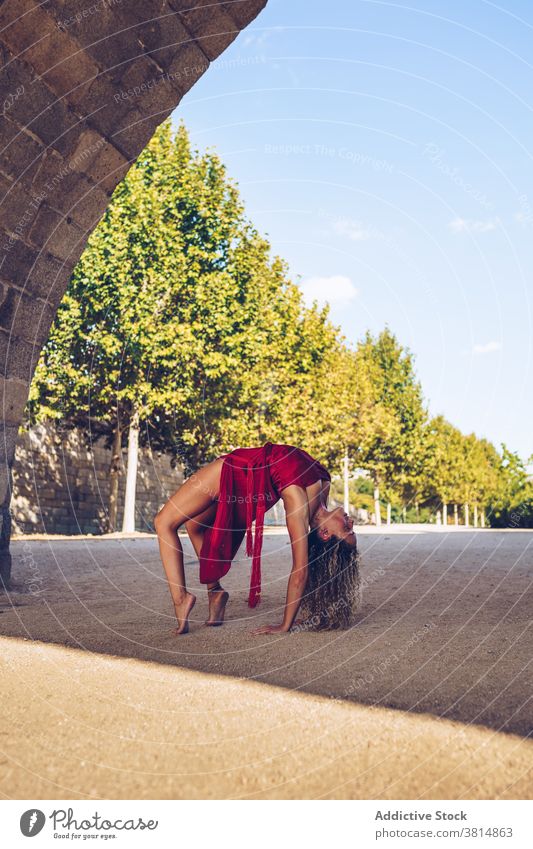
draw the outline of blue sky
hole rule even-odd
[[[326,4],[301,0],[269,0],[266,9],[236,40],[186,96],[174,114],[175,123],[183,118],[198,149],[215,148],[238,184],[250,219],[288,262],[293,279],[302,286],[307,298],[329,299],[332,318],[353,345],[368,329],[378,333],[386,323],[413,352],[431,414],[442,413],[465,432],[473,431],[526,456],[533,452],[532,274],[533,270],[533,4],[522,2],[410,2],[406,3],[336,0]]]

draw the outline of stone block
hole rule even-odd
[[[187,93],[194,84],[203,74],[208,69],[210,62],[192,39],[190,43],[180,46],[176,52],[168,71],[169,78],[182,97]]]
[[[101,75],[92,85],[89,92],[80,100],[76,107],[79,113],[89,116],[85,125],[91,127],[98,133],[107,137],[123,156],[125,161],[99,183],[101,189],[110,196],[120,181],[124,178],[132,163],[144,148],[152,136],[155,128],[153,122],[145,121],[143,115],[127,100],[123,102],[113,98],[119,90],[119,79],[112,81],[112,75]]]
[[[0,326],[11,335],[35,343],[39,349],[42,343],[47,336],[55,313],[54,306],[44,301],[21,293],[11,287],[0,317]]]
[[[9,119],[7,116],[2,116],[2,120],[0,123],[0,141],[2,149],[8,147],[16,138],[20,131],[19,125],[14,121]]]
[[[0,31],[2,35],[2,40],[8,44],[12,51],[16,54],[26,51],[38,40],[43,39],[58,31],[54,21],[36,0],[5,0],[0,6]]]
[[[109,196],[98,185],[93,185],[83,177],[79,177],[77,182],[69,191],[65,191],[50,199],[50,205],[55,209],[65,215],[69,215],[77,225],[85,231],[91,232],[102,218],[109,203]]]
[[[193,46],[196,54],[195,64],[199,64],[202,60],[207,61],[206,57],[196,44],[176,12],[168,7],[164,17],[147,17],[145,21],[141,22],[137,28],[137,36],[145,51],[162,69],[168,71],[178,51],[182,48],[188,46]]]
[[[6,377],[17,378],[27,382],[31,380],[36,365],[38,361],[40,350],[36,345],[14,336],[4,330],[0,329],[0,374]]]
[[[87,128],[81,136],[77,146],[70,160],[70,167],[77,171],[86,175],[104,191],[112,191],[123,178],[129,169],[131,163],[120,150],[95,131]]]
[[[64,215],[69,216],[84,230],[92,230],[103,214],[109,202],[108,195],[81,173],[71,168],[71,160],[63,158],[55,151],[49,150],[42,156],[37,164],[31,171],[31,185],[30,190],[33,195],[46,199],[48,206]]]
[[[65,217],[49,207],[46,203],[42,203],[37,216],[29,232],[29,239],[34,246],[44,248],[55,256],[69,262],[76,262],[83,251],[88,235],[71,220],[69,216]]]
[[[186,28],[194,38],[197,44],[210,60],[216,59],[233,41],[240,31],[232,17],[222,8],[222,4],[218,5],[213,4],[212,0],[170,0],[170,5],[178,12],[183,23]]]
[[[9,495],[12,491],[12,486],[11,488],[12,480],[11,471],[9,466],[5,464],[0,464],[0,503],[5,504],[8,500]]]
[[[155,131],[156,121],[142,114],[138,108],[130,108],[127,114],[117,122],[110,138],[115,146],[128,158],[129,164],[121,176],[119,172],[114,176],[119,177],[113,186],[108,180],[108,188],[111,193],[125,175],[131,166],[149,142]]]
[[[37,216],[40,204],[22,184],[10,181],[0,174],[0,217],[4,231],[10,232],[7,240],[2,243],[1,247],[4,253],[9,252],[18,238],[25,238],[33,222]]]
[[[11,465],[13,461],[18,440],[18,424],[9,425],[0,424],[0,466]]]
[[[76,145],[83,128],[83,120],[70,109],[65,99],[57,99],[54,103],[41,112],[36,114],[35,118],[28,126],[32,133],[39,137],[50,148],[57,151],[64,157],[69,156]]]
[[[56,151],[50,148],[44,150],[41,156],[37,158],[25,173],[25,184],[32,195],[45,199],[68,175],[69,170],[65,165],[65,159]]]
[[[34,164],[45,150],[45,146],[37,141],[23,129],[18,129],[17,133],[13,137],[9,144],[3,146],[0,152],[0,170],[5,174],[17,181],[21,181],[24,185],[26,170]],[[9,123],[9,119],[5,118],[4,121]]]
[[[9,290],[9,285],[6,283],[0,281],[0,309],[2,306],[7,298]]]
[[[29,389],[29,382],[15,378],[8,378],[0,377],[0,397],[2,401],[3,418],[4,424],[11,425],[9,424],[18,425],[21,419],[24,408],[28,397]]]
[[[163,113],[168,114],[175,108],[179,101],[180,96],[169,77],[164,75],[150,59],[142,57],[131,64],[121,79],[118,89],[114,96],[127,101],[144,115],[152,115],[157,116],[158,123],[163,120]]]
[[[113,115],[119,116],[120,112],[113,97],[125,68],[121,67],[104,70],[91,82],[83,87],[79,87],[71,92],[68,97],[68,101],[76,114],[84,116],[90,125],[94,126],[104,135],[108,136],[113,126]]]
[[[61,4],[55,3],[50,6],[49,14],[55,21],[58,30],[81,47],[85,53],[101,68],[121,65],[142,52],[142,47],[137,38],[137,15],[131,14],[130,7],[137,7],[142,11],[145,5],[145,0],[129,3],[117,2],[80,4],[79,0],[64,0]]]
[[[4,251],[0,265],[0,278],[8,282],[17,285],[20,289],[24,289],[24,282],[33,267],[38,254],[21,240],[17,239],[13,243],[10,249]],[[0,245],[7,245],[9,241],[9,234],[0,230]]]
[[[246,27],[262,10],[266,6],[267,0],[233,0],[233,2],[225,2],[222,4],[224,9],[233,19],[240,29]]]
[[[33,121],[35,117],[55,101],[56,97],[37,75],[29,64],[16,56],[5,44],[0,44],[0,59],[2,70],[0,77],[0,102],[3,107],[4,114],[10,117],[20,125],[25,126]]]
[[[36,490],[39,494],[39,498],[43,504],[48,501],[53,504],[54,502],[54,497],[56,494],[56,489],[42,485],[37,478],[32,482],[32,486],[35,484]]]
[[[53,304],[58,304],[63,296],[72,272],[71,262],[62,261],[43,250],[38,256],[32,269],[24,281],[24,285],[27,290],[34,293],[40,297],[50,300]]]

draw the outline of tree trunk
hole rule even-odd
[[[467,502],[464,506],[464,521],[465,527],[469,527],[470,525],[469,512],[469,505]]]
[[[448,507],[447,503],[443,503],[442,508],[442,522],[444,526],[447,526],[448,522],[447,507]]]
[[[350,508],[349,499],[349,460],[347,452],[344,458],[343,468],[344,476],[344,508],[345,512],[349,514],[349,506]]]
[[[117,423],[114,435],[109,473],[110,479],[110,488],[108,518],[108,532],[115,532],[118,528],[118,508],[119,480],[122,462],[121,449],[122,433],[119,420],[117,418]]]
[[[485,511],[483,507],[480,514],[480,520],[481,528],[485,528]]]
[[[125,499],[122,532],[127,533],[135,532],[135,499],[138,459],[139,421],[139,413],[135,411],[132,418],[129,430],[128,439],[128,452]]]
[[[381,516],[379,494],[379,486],[376,485],[374,489],[374,504],[375,522],[376,526],[381,526]]]
[[[436,513],[436,523],[439,527],[442,523],[441,512],[439,508]]]
[[[478,528],[478,506],[476,503],[474,506],[474,513],[473,520],[474,528]]]
[[[387,504],[387,515],[386,513],[387,518],[386,519],[387,525],[391,525],[391,504],[389,501]]]
[[[405,524],[407,520],[406,512],[407,514],[406,508],[404,505],[402,509],[402,513],[403,523]]]
[[[454,522],[455,526],[458,526],[459,524],[458,509],[458,505],[456,504],[454,504]]]

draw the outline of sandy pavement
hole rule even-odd
[[[359,537],[363,560],[364,601],[355,627],[349,631],[251,637],[251,626],[280,618],[290,560],[287,534],[266,532],[263,562],[263,602],[253,612],[246,607],[250,560],[239,555],[225,584],[231,595],[227,623],[221,628],[204,628],[206,603],[188,541],[183,541],[190,559],[191,590],[200,592],[189,635],[172,637],[173,612],[154,537],[139,535],[127,538],[21,539],[14,541],[14,588],[0,603],[3,711],[0,790],[5,798],[441,798],[531,798],[533,786],[532,699],[531,580],[533,573],[533,532],[516,531],[451,531],[362,528]]]

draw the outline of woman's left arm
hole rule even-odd
[[[264,625],[254,630],[252,634],[261,634],[283,632],[288,632],[293,623],[302,600],[307,582],[308,570],[308,545],[309,511],[306,491],[302,487],[291,485],[283,490],[282,495],[286,512],[286,521],[291,543],[292,555],[292,568],[288,582],[286,600],[283,619],[282,623],[274,625]]]

